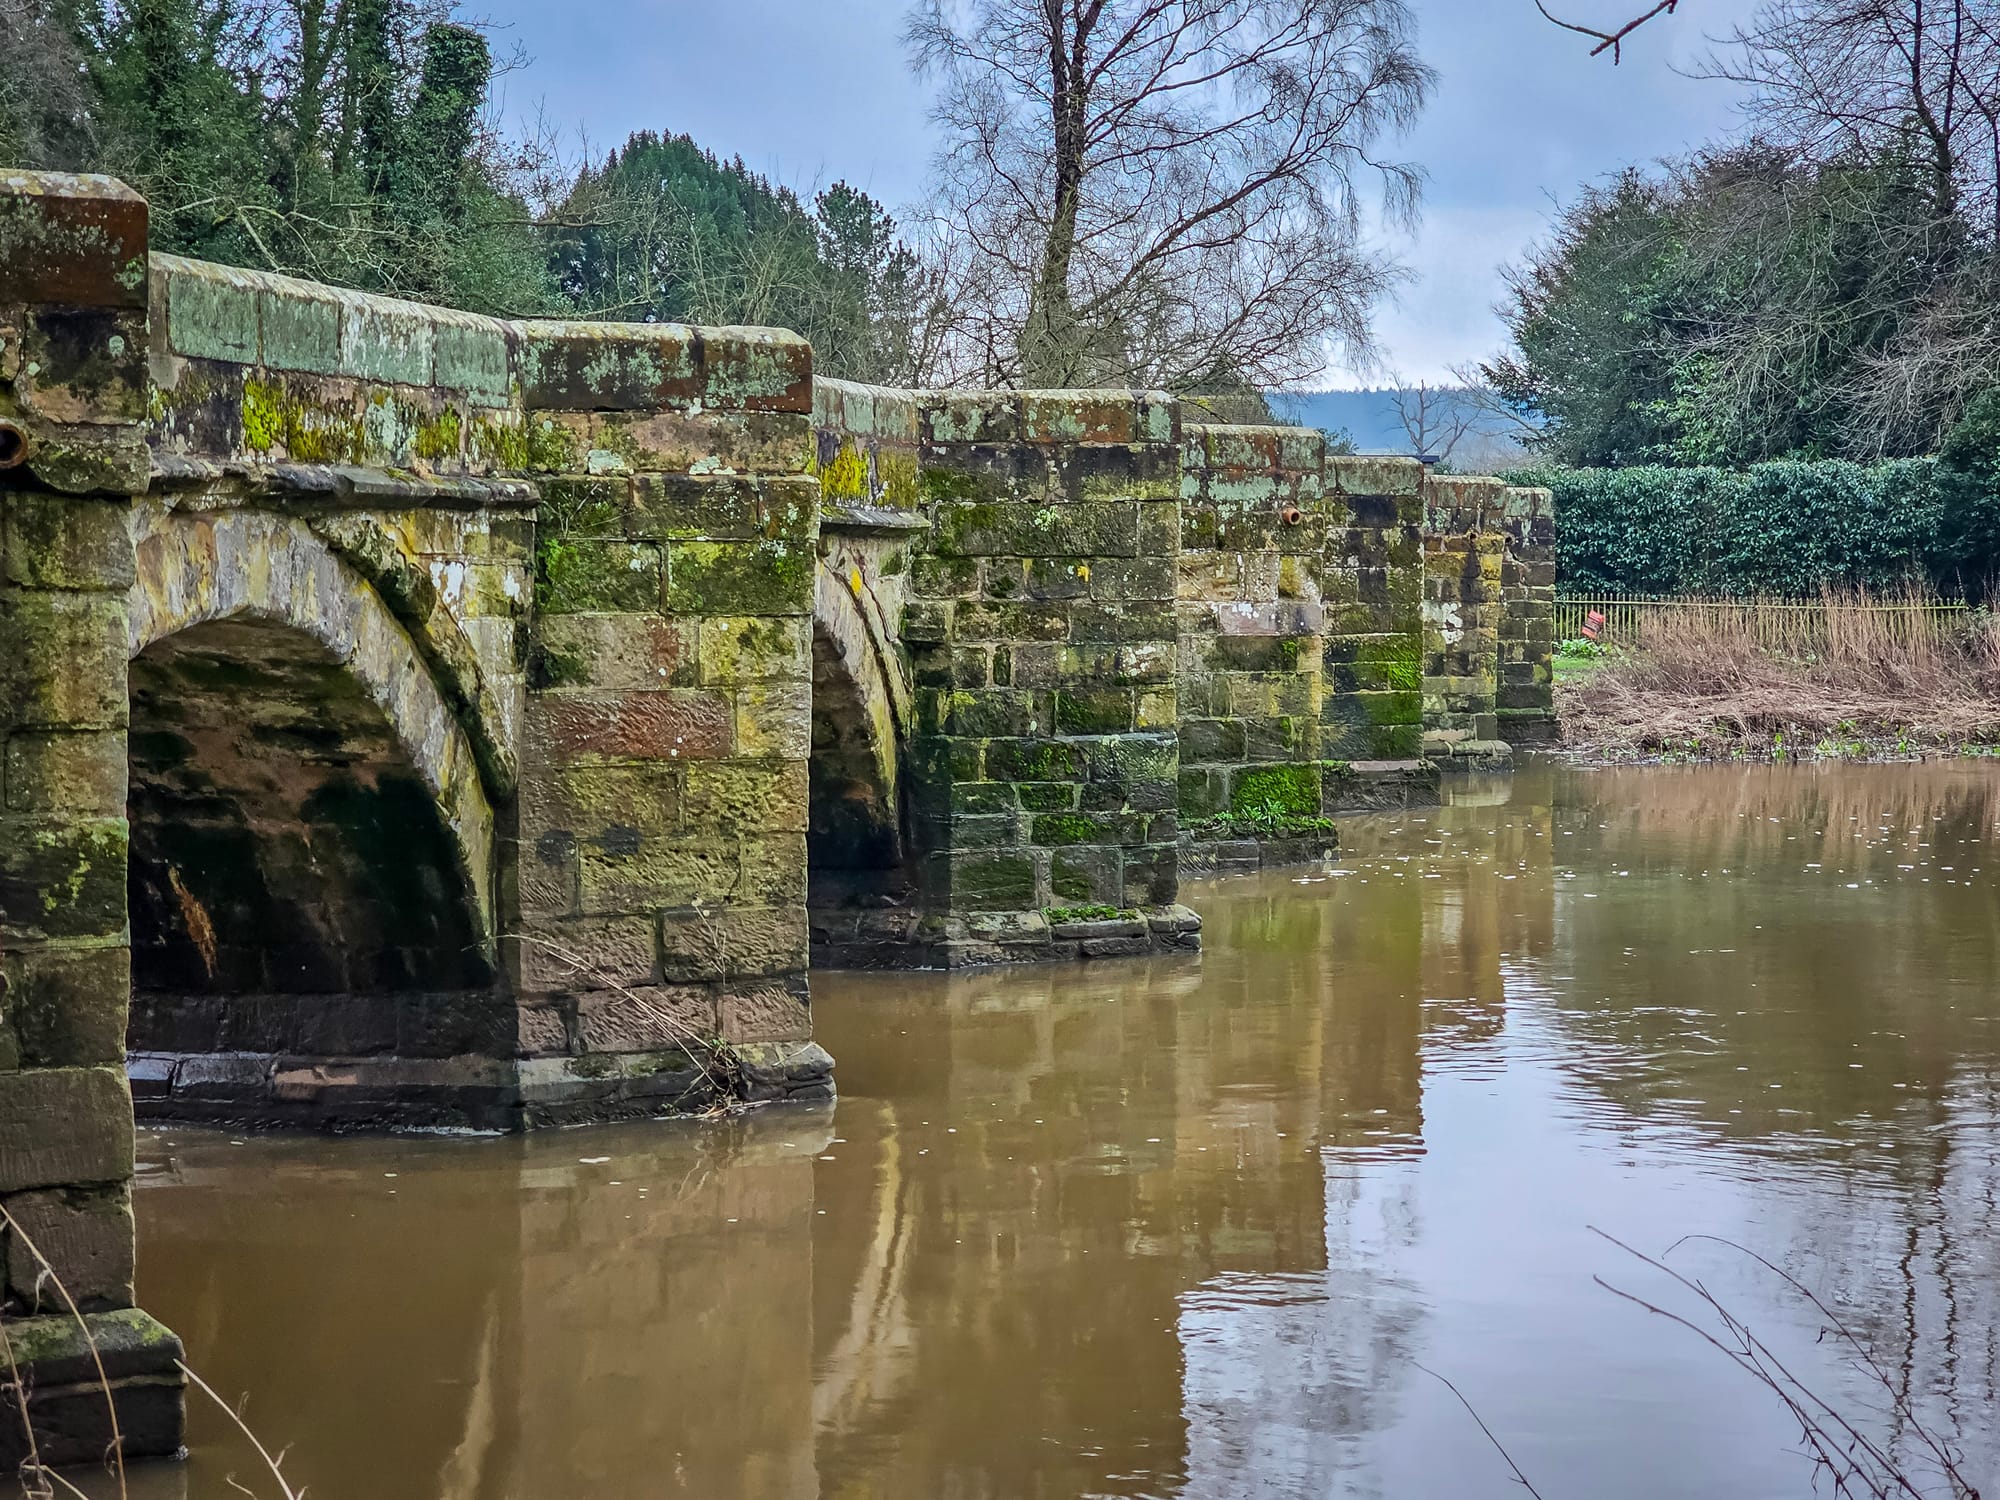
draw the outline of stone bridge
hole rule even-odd
[[[780,330],[493,320],[148,252],[145,202],[111,179],[0,173],[0,1222],[0,1329],[29,1380],[44,1460],[94,1458],[109,1432],[94,1361],[104,1361],[128,1454],[173,1452],[181,1438],[177,1341],[133,1305],[132,1115],[344,1127],[447,1124],[492,1130],[832,1094],[831,1061],[811,1040],[807,963],[934,965],[1123,955],[1199,945],[1179,874],[1329,846],[1328,814],[1422,798],[1443,766],[1492,763],[1548,732],[1552,525],[1545,492],[1431,477],[1414,461],[1330,458],[1314,432],[1198,425],[1171,396],[1140,391],[918,393],[814,380],[810,347]],[[43,1272],[51,1264],[82,1311],[88,1343]],[[24,1451],[11,1417],[0,1421],[0,1466]]]

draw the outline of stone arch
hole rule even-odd
[[[441,1035],[411,1041],[435,1007],[390,997],[490,994],[495,981],[495,822],[472,745],[412,639],[375,590],[302,521],[256,508],[192,513],[142,506],[136,539],[137,578],[129,593],[131,890],[134,961],[133,1043],[137,1051],[346,1053],[481,1050]],[[284,996],[342,995],[328,1015],[307,1016]]]
[[[812,647],[813,692],[808,861],[813,906],[839,906],[901,896],[908,888],[906,823],[899,769],[909,697],[898,656],[888,642],[860,560],[836,556],[821,560],[817,575]]]

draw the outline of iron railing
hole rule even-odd
[[[1779,649],[1824,635],[1831,613],[1853,618],[1863,616],[1898,640],[1939,639],[1950,633],[1968,609],[1964,602],[1922,598],[1884,599],[1870,597],[1803,599],[1769,598],[1730,599],[1596,593],[1559,596],[1555,603],[1555,634],[1558,641],[1582,637],[1590,613],[1604,616],[1599,638],[1606,644],[1639,641],[1648,622],[1679,618],[1750,635],[1761,645]]]

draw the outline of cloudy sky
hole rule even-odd
[[[1620,67],[1587,56],[1588,42],[1542,22],[1531,0],[1415,0],[1422,50],[1441,76],[1426,117],[1401,149],[1431,177],[1421,229],[1386,241],[1416,277],[1377,323],[1386,365],[1409,379],[1438,378],[1454,363],[1488,354],[1504,341],[1491,307],[1499,292],[1497,269],[1540,233],[1552,203],[1618,166],[1677,153],[1729,125],[1734,102],[1725,85],[1681,77],[1672,68],[1702,50],[1701,27],[1716,29],[1747,7],[1739,0],[1694,0],[1633,36]],[[600,152],[639,129],[689,133],[702,144],[803,190],[845,178],[894,207],[919,197],[933,143],[924,87],[911,76],[898,38],[904,4],[890,0],[486,0],[503,46],[517,41],[533,62],[505,79],[504,109],[514,116],[535,111]],[[1587,23],[1616,24],[1643,7],[1634,0],[1551,0],[1554,12]],[[1372,384],[1382,372],[1333,369],[1323,384]]]

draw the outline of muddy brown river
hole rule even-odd
[[[814,975],[817,1029],[838,1062],[839,1103],[707,1124],[643,1124],[510,1139],[309,1139],[150,1129],[140,1137],[141,1300],[186,1339],[191,1364],[234,1401],[313,1500],[526,1500],[530,1497],[1468,1497],[1524,1494],[1448,1378],[1546,1499],[1811,1496],[1815,1471],[1785,1406],[1714,1347],[1599,1283],[1695,1318],[1697,1298],[1592,1231],[1600,1230],[1699,1279],[1787,1368],[1941,1495],[1919,1426],[1960,1454],[1967,1478],[2000,1491],[2000,1236],[1993,1231],[2000,1176],[2000,767],[1972,762],[1924,766],[1580,770],[1544,766],[1457,787],[1441,810],[1348,822],[1335,866],[1193,886],[1208,945],[1199,958],[964,974]],[[195,1406],[192,1461],[139,1475],[135,1497],[276,1495],[219,1412]],[[1881,1374],[1864,1371],[1805,1298],[1733,1247],[1736,1241],[1802,1282],[1864,1341]]]

